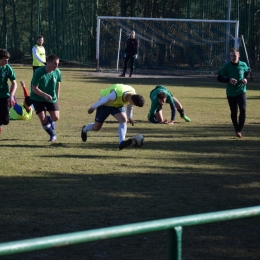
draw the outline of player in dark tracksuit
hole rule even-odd
[[[234,128],[237,137],[239,138],[243,137],[241,133],[245,123],[246,115],[246,91],[247,77],[250,71],[250,69],[245,62],[239,61],[240,54],[238,49],[232,48],[230,51],[230,61],[222,66],[218,73],[217,80],[222,83],[226,83],[226,93],[231,113],[231,118]],[[239,116],[237,116],[238,112],[239,108]]]
[[[127,65],[130,59],[130,72],[129,77],[131,77],[133,72],[134,64],[134,60],[137,59],[137,53],[138,43],[136,38],[135,37],[135,31],[132,31],[131,34],[130,38],[127,40],[126,45],[125,52],[124,57],[125,55],[124,65],[124,69],[122,74],[118,76],[123,77],[125,77],[125,74],[127,70]]]

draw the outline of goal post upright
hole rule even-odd
[[[96,69],[98,72],[99,68],[99,55],[100,39],[100,20],[98,16],[97,18],[97,31],[96,36],[97,34],[96,39]]]

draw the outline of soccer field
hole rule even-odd
[[[259,77],[249,82],[247,88],[247,117],[241,140],[235,137],[225,93],[225,84],[217,83],[216,76],[204,77],[142,77],[137,75],[132,78],[117,78],[115,74],[104,76],[89,69],[81,68],[69,68],[61,66],[62,78],[59,106],[60,110],[60,119],[56,124],[57,142],[48,143],[48,136],[42,128],[35,112],[31,121],[11,121],[9,125],[4,127],[0,139],[1,177],[0,188],[0,242],[4,242],[93,229],[145,221],[260,205],[259,195],[260,187],[260,102]],[[183,228],[183,259],[223,260],[238,259],[259,259],[260,251],[259,217]],[[136,259],[166,259],[167,238],[166,231],[59,248],[3,257],[3,259],[24,259],[28,260],[43,259],[79,259],[108,260]],[[82,126],[93,121],[95,113],[89,115],[86,110],[98,99],[100,90],[116,83],[129,84],[145,97],[146,102],[143,108],[134,107],[135,126],[128,125],[127,138],[139,133],[144,136],[145,142],[142,148],[129,147],[119,152],[117,132],[118,122],[110,116],[100,131],[89,133],[87,143],[82,143],[80,135]],[[150,104],[149,93],[157,85],[165,85],[182,104],[192,122],[186,123],[177,112],[175,125],[150,124],[146,119]],[[32,67],[13,66],[17,76],[17,81],[23,80],[29,87],[32,74]],[[165,118],[170,118],[170,108],[166,103],[163,110]],[[22,102],[23,94],[19,84],[17,94],[18,101]]]

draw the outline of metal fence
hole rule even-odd
[[[99,241],[107,239],[117,238],[164,230],[168,230],[168,253],[167,260],[182,260],[182,237],[183,227],[193,226],[198,225],[216,222],[225,221],[260,216],[260,206],[256,206],[252,207],[238,209],[215,212],[179,217],[144,222],[91,230],[51,236],[4,243],[0,243],[0,256],[15,254],[26,252],[70,245],[89,242]]]
[[[190,0],[176,1],[168,0],[159,2],[155,1],[132,1],[128,5],[125,0],[116,0],[112,1],[106,0],[83,0],[79,1],[69,0],[55,0],[51,1],[47,0],[15,0],[2,0],[0,7],[0,48],[7,48],[11,54],[11,62],[31,62],[31,50],[36,41],[36,37],[39,33],[45,37],[45,46],[47,54],[55,53],[63,60],[67,62],[95,66],[97,16],[110,16],[164,18],[221,20],[239,20],[239,36],[244,35],[245,42],[247,49],[250,62],[251,68],[258,69],[260,60],[260,0]],[[244,53],[241,53],[241,59],[246,61]]]

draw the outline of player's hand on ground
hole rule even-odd
[[[131,117],[130,119],[129,117],[128,122],[130,122],[133,127],[135,122]]]
[[[166,119],[165,119],[160,123],[163,124],[168,124],[168,120]]]
[[[174,124],[174,120],[172,120],[168,122],[169,125],[173,125]]]
[[[92,114],[94,111],[94,110],[91,106],[88,110],[88,114]]]

